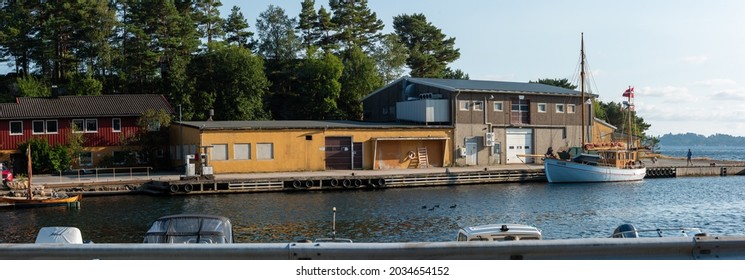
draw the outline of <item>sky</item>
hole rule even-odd
[[[522,82],[547,78],[567,78],[577,84],[580,38],[583,32],[591,89],[604,102],[623,102],[621,95],[630,85],[635,88],[635,105],[638,115],[651,125],[647,133],[653,136],[691,132],[708,136],[717,133],[745,136],[745,31],[740,30],[745,26],[745,1],[729,0],[692,1],[688,0],[673,1],[669,0],[647,1],[634,0],[616,1],[569,0],[563,1],[537,0],[478,0],[462,1],[430,0],[368,0],[368,6],[385,24],[384,33],[392,33],[393,16],[420,13],[449,37],[453,36],[462,56],[449,67],[465,71],[471,79]],[[254,32],[258,15],[272,5],[283,8],[290,17],[299,15],[302,0],[222,0],[221,17],[227,17],[232,6],[239,6]],[[316,0],[316,7],[328,7],[328,0]]]
[[[421,13],[447,36],[456,38],[455,43],[462,56],[449,67],[463,70],[474,80],[489,80],[523,82],[545,78],[565,78],[576,81],[582,32],[584,37],[591,89],[604,102],[623,102],[622,92],[631,86],[635,89],[635,105],[638,115],[651,125],[647,133],[653,136],[691,132],[708,136],[717,133],[745,136],[745,31],[741,31],[745,24],[745,1],[666,1],[582,1],[578,0],[558,1],[523,0],[519,1],[489,0],[456,1],[436,0],[369,0],[368,5],[385,24],[384,33],[391,33],[393,17],[403,14]],[[233,1],[223,0],[222,16],[226,17],[233,5],[240,7],[253,31],[259,14],[271,4],[283,8],[290,17],[298,17],[302,0],[263,0]],[[328,1],[316,0],[316,7],[328,7]]]

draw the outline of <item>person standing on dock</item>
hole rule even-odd
[[[690,149],[688,149],[687,156],[687,165],[690,166],[692,162],[691,157],[692,157],[692,153]]]

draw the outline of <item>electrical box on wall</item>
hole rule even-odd
[[[494,145],[495,141],[495,134],[492,132],[487,132],[485,135],[484,139],[485,141],[484,146],[486,146],[490,147]]]

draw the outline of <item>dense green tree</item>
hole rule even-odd
[[[376,69],[375,61],[369,57],[358,46],[353,46],[345,51],[342,55],[343,70],[340,78],[341,88],[339,99],[337,103],[341,113],[341,118],[348,120],[362,120],[362,112],[363,114],[361,99],[366,95],[372,92],[384,84]]]
[[[443,76],[443,78],[448,79],[452,79],[469,80],[470,78],[468,74],[459,69],[454,70],[449,67],[447,67]]]
[[[338,45],[345,49],[349,48],[356,45],[364,50],[369,50],[382,35],[381,31],[385,28],[382,20],[378,19],[376,13],[371,11],[367,4],[367,0],[350,1],[344,0],[329,0],[329,6],[333,14],[331,21],[334,23],[336,32],[335,39]]]
[[[31,75],[25,75],[17,78],[17,82],[19,90],[21,96],[28,97],[46,97],[51,96],[51,91],[50,87],[42,79],[38,79]]]
[[[89,74],[76,74],[69,78],[70,82],[67,87],[67,95],[101,95],[103,86],[101,82],[96,79]]]
[[[564,78],[560,79],[553,79],[547,78],[549,79],[538,79],[538,81],[529,81],[529,83],[537,83],[555,86],[564,88],[574,90],[578,87],[577,86],[570,83],[568,79]]]
[[[285,10],[279,7],[270,4],[266,11],[260,13],[256,26],[258,39],[258,51],[266,60],[291,60],[295,59],[300,48],[300,41],[295,32],[296,19],[290,18],[285,14]]]
[[[299,20],[298,24],[297,29],[300,34],[301,39],[303,48],[308,48],[311,46],[315,46],[321,35],[318,29],[316,28],[318,24],[318,16],[314,6],[316,1],[312,0],[304,0],[301,4],[301,11],[299,15]]]
[[[297,83],[300,85],[297,90],[303,105],[300,109],[304,118],[313,120],[332,119],[338,119],[342,116],[337,104],[341,89],[341,85],[339,81],[344,67],[340,59],[329,52],[323,53],[316,53],[312,48],[308,52],[307,57],[298,68],[297,73]]]
[[[230,14],[223,24],[223,29],[226,34],[226,39],[225,41],[229,44],[233,44],[249,49],[254,49],[250,42],[253,35],[253,32],[248,31],[249,25],[239,7],[233,6]]]
[[[38,4],[33,1],[17,1],[0,10],[0,26],[4,26],[0,30],[0,62],[11,61],[16,73],[27,74],[31,72],[32,58],[31,52],[36,46],[38,42],[34,37],[34,32],[37,32],[35,18],[31,16],[33,11],[38,8]]]
[[[219,8],[223,6],[220,0],[194,0],[194,11],[193,20],[197,25],[199,36],[206,41],[207,49],[209,49],[211,44],[215,38],[220,38],[225,35],[225,31],[223,29],[224,21],[220,16]]]
[[[407,50],[395,34],[388,34],[383,36],[379,42],[372,49],[371,56],[376,63],[376,67],[384,84],[390,83],[403,75],[407,57]]]
[[[264,97],[267,93],[269,86],[269,82],[264,74],[263,60],[246,49],[239,46],[224,46],[198,56],[191,63],[189,72],[195,79],[195,92],[203,97],[199,102],[195,102],[197,113],[194,118],[205,120],[209,109],[214,109],[215,114],[213,120],[261,120],[268,119],[269,115],[264,108]]]
[[[442,78],[446,73],[447,64],[454,61],[460,57],[459,49],[454,49],[455,38],[448,38],[443,34],[441,30],[430,23],[423,14],[415,14],[411,15],[400,15],[393,18],[394,29],[399,38],[407,47],[409,51],[409,55],[407,61],[407,66],[411,69],[410,76],[415,77]]]
[[[334,32],[336,25],[331,21],[332,16],[323,6],[318,10],[317,21],[315,27],[314,27],[319,35],[317,45],[325,51],[334,51],[339,48],[334,37]]]

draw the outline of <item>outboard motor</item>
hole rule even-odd
[[[638,238],[639,236],[637,228],[634,225],[630,224],[622,224],[615,229],[612,236],[614,238]]]

